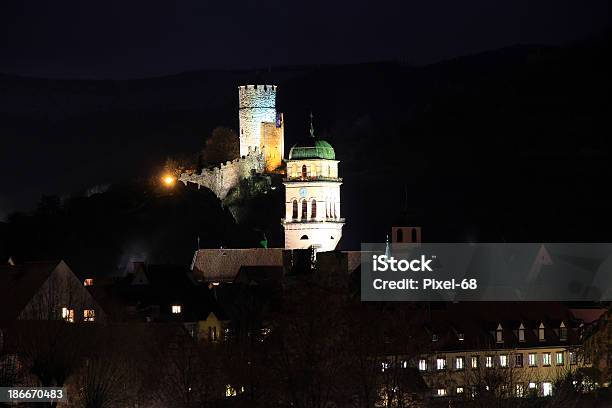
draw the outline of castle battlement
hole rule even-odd
[[[267,143],[262,124],[268,123],[273,124],[278,124],[279,120],[276,110],[276,86],[269,84],[260,85],[256,84],[243,85],[238,87],[239,120],[240,152],[241,157],[245,155],[254,148],[258,148],[262,151],[264,146],[267,147],[266,151],[271,151],[269,136]],[[277,135],[273,144],[277,150],[282,149],[283,143],[276,140],[281,135]]]
[[[275,92],[277,87],[276,85],[266,84],[263,85],[259,84],[250,84],[246,85],[242,85],[238,86],[239,90],[239,91],[254,90],[262,90],[265,92]]]

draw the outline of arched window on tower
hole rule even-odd
[[[403,242],[403,231],[401,228],[397,230],[396,235],[396,242],[401,243]]]
[[[297,167],[294,163],[292,166],[291,175],[291,177],[297,178],[298,174],[297,173]]]
[[[308,201],[304,200],[302,202],[302,211],[301,218],[302,220],[306,220],[307,218],[307,202]]]
[[[308,166],[304,165],[302,167],[302,175],[301,175],[303,179],[306,179],[307,177],[307,167]]]
[[[311,218],[314,219],[316,218],[316,209],[317,211],[316,204],[316,199],[314,199],[312,200],[311,209]]]
[[[292,205],[292,217],[293,219],[297,219],[298,217],[298,204],[297,200],[293,200]]]

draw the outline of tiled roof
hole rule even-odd
[[[429,336],[437,335],[438,341],[432,343],[432,348],[439,350],[465,350],[489,348],[496,349],[566,345],[575,344],[579,341],[576,320],[568,308],[559,302],[461,302],[457,303],[434,304],[433,310],[422,310],[415,312],[412,323],[423,328]],[[567,329],[567,340],[561,340],[559,334],[559,328],[562,321]],[[495,335],[498,325],[502,326],[503,342],[497,344]],[[542,322],[545,328],[545,341],[540,341],[538,337],[538,328]],[[525,329],[525,342],[520,342],[518,336],[518,329],[522,323]],[[459,334],[463,335],[464,340],[459,340]]]
[[[283,266],[283,248],[252,248],[250,249],[203,249],[196,251],[192,264],[192,269],[194,276],[197,280],[223,282],[233,282],[242,266]]]
[[[15,320],[28,303],[56,268],[61,264],[65,265],[64,261],[55,261],[53,262],[29,262],[16,266],[4,265],[0,266],[0,325],[4,322]]]

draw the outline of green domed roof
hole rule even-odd
[[[332,146],[325,140],[310,137],[293,145],[289,153],[289,160],[302,159],[322,159],[335,160],[335,152]]]

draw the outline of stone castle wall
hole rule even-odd
[[[281,112],[276,122],[267,122],[261,123],[261,132],[262,138],[260,146],[260,150],[264,153],[265,159],[265,169],[269,174],[282,165],[282,161],[284,156],[284,125],[283,116]]]
[[[276,120],[276,86],[272,85],[246,85],[238,87],[239,101],[239,116],[240,156],[248,154],[249,148],[261,147],[261,122],[267,122],[274,123]]]
[[[221,164],[220,166],[209,169],[205,169],[200,173],[182,173],[178,179],[186,185],[190,182],[198,185],[198,188],[203,187],[207,188],[213,192],[220,200],[224,199],[232,188],[238,185],[242,179],[248,178],[252,173],[261,173],[264,171],[265,161],[263,153],[258,149],[253,149],[246,156]]]

